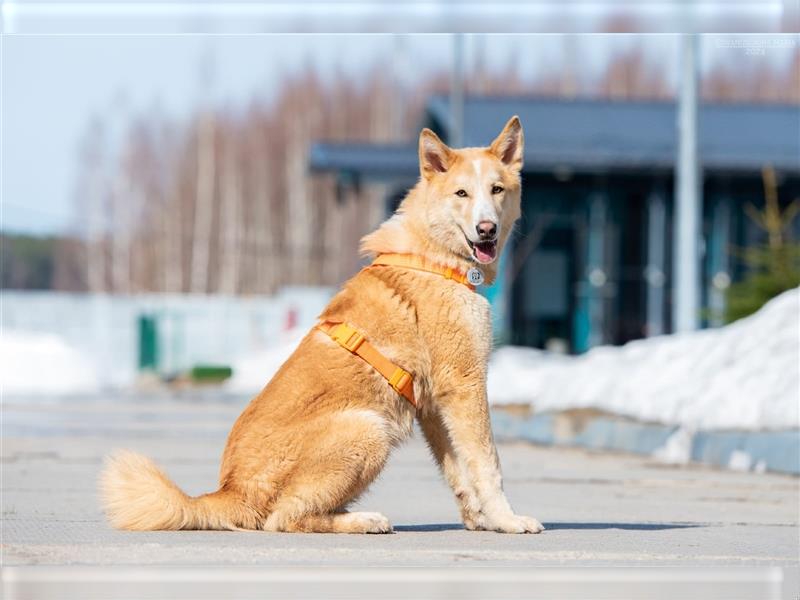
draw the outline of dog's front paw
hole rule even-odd
[[[363,528],[363,533],[378,534],[393,533],[393,529],[388,518],[380,513],[374,512],[361,512],[350,514],[357,517],[358,523],[361,528]]]
[[[484,528],[502,533],[540,533],[545,529],[539,521],[531,517],[513,514],[500,519],[494,520]]]

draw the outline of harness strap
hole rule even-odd
[[[403,396],[416,408],[417,404],[414,396],[413,385],[413,376],[402,368],[394,364],[369,343],[360,332],[348,324],[327,321],[319,324],[317,328],[328,335],[341,346],[350,352],[357,355],[379,372],[397,392]]]
[[[386,254],[381,254],[376,257],[370,266],[398,266],[432,273],[440,275],[447,279],[452,280],[467,286],[470,290],[475,291],[475,286],[470,283],[467,274],[457,269],[446,267],[432,263],[420,256],[409,254],[390,253]]]

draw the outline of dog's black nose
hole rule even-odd
[[[495,237],[497,230],[496,224],[490,221],[482,221],[476,226],[476,230],[481,240],[492,239]]]

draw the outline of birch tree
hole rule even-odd
[[[208,293],[209,258],[216,172],[216,157],[214,140],[215,134],[215,120],[212,112],[206,111],[199,118],[197,137],[197,152],[196,193],[194,207],[194,225],[192,241],[190,282],[190,292],[195,293]]]

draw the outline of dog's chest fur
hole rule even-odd
[[[458,290],[453,299],[455,306],[460,313],[460,322],[463,333],[474,345],[475,352],[487,360],[492,346],[492,335],[490,305],[484,296],[465,288]]]
[[[435,371],[464,371],[458,367],[469,363],[468,371],[475,372],[475,367],[481,372],[485,372],[489,354],[492,346],[492,333],[489,303],[486,298],[462,285],[454,285],[448,282],[447,286],[443,288],[436,317],[436,333],[433,343],[438,351],[436,353],[442,363]]]

